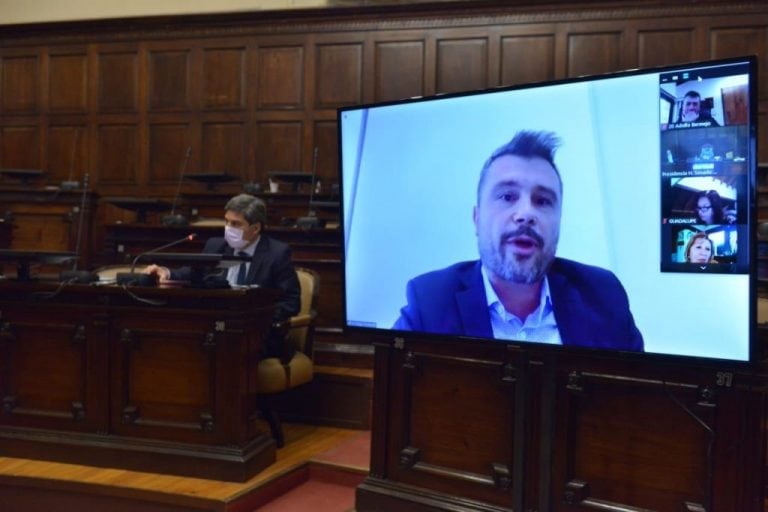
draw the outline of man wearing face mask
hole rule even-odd
[[[230,285],[256,285],[266,288],[277,289],[282,292],[276,303],[273,324],[277,326],[300,311],[300,286],[291,259],[291,252],[289,246],[264,234],[263,231],[266,220],[266,206],[262,200],[247,194],[240,194],[230,199],[225,206],[225,223],[224,237],[213,237],[206,242],[203,253],[248,256],[250,261],[228,268],[226,277]],[[151,265],[143,272],[158,276],[159,281],[184,281],[190,278],[191,268],[171,269],[156,265]],[[267,343],[266,352],[270,355],[280,355],[280,347],[276,345],[282,337],[273,332],[272,339]]]

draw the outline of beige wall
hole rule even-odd
[[[0,24],[8,24],[42,22],[148,16],[223,12],[230,12],[319,7],[328,4],[328,0],[0,0]]]

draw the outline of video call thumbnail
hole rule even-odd
[[[672,72],[660,75],[660,158],[661,188],[661,272],[747,273],[748,267],[747,207],[749,138],[748,75],[736,66]],[[738,243],[741,238],[743,247],[740,253]]]
[[[747,240],[748,235],[744,226],[726,225],[703,225],[699,224],[685,225],[673,225],[667,224],[662,227],[662,270],[672,272],[744,273],[748,270],[748,255],[739,248],[739,240]]]
[[[742,176],[694,176],[662,178],[662,224],[696,224],[707,225],[744,223],[747,214],[745,197],[746,191],[746,183]]]

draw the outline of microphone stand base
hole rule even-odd
[[[89,271],[77,270],[71,270],[69,271],[62,271],[60,274],[60,281],[62,282],[77,283],[86,284],[95,282],[99,280],[99,276],[94,273]]]
[[[325,221],[315,216],[306,216],[304,217],[300,217],[296,219],[296,227],[303,229],[307,229],[320,228],[325,226]]]
[[[122,272],[116,274],[116,283],[119,285],[149,287],[155,287],[157,284],[157,279],[155,275],[132,272]]]
[[[161,218],[161,224],[164,226],[175,226],[179,227],[188,226],[189,222],[183,215],[177,214],[169,214],[171,215],[166,215]]]
[[[59,188],[62,190],[77,190],[80,186],[79,182],[77,181],[64,181],[60,183]]]

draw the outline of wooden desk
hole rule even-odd
[[[104,264],[130,263],[137,255],[156,248],[177,239],[181,239],[192,232],[198,235],[191,242],[185,242],[168,250],[182,252],[195,252],[201,250],[210,237],[222,237],[224,233],[223,226],[164,226],[133,223],[107,224],[104,248],[99,256]],[[337,229],[318,228],[305,230],[292,227],[268,227],[265,233],[292,246],[293,258],[300,260],[315,259],[339,259],[341,254],[341,231]]]
[[[0,282],[0,455],[45,459],[227,480],[243,481],[275,461],[275,441],[256,427],[256,369],[262,334],[269,328],[275,293],[269,290],[224,290],[131,288],[130,292],[117,286],[69,285],[60,289],[58,283],[24,283],[6,280]]]
[[[7,248],[23,250],[74,251],[77,247],[81,213],[83,216],[80,237],[80,266],[84,269],[89,263],[91,240],[91,234],[93,230],[96,195],[92,192],[87,192],[85,199],[85,212],[80,212],[83,199],[83,190],[66,190],[38,188],[34,189],[4,186],[0,190],[0,214],[13,229],[12,237]],[[0,242],[4,239],[0,233]]]
[[[316,328],[317,341],[323,342],[323,338],[337,338],[342,331],[343,313],[341,253],[341,230],[321,228],[304,230],[292,227],[283,227],[277,226],[268,228],[265,232],[275,238],[291,245],[294,264],[316,270],[320,276],[320,295]],[[199,226],[171,227],[131,223],[129,224],[111,224],[106,226],[104,249],[98,259],[104,264],[130,263],[137,255],[182,238],[191,233],[199,235],[192,241],[183,243],[168,250],[183,252],[200,252],[208,238],[216,236],[223,236],[223,227],[209,226]]]

